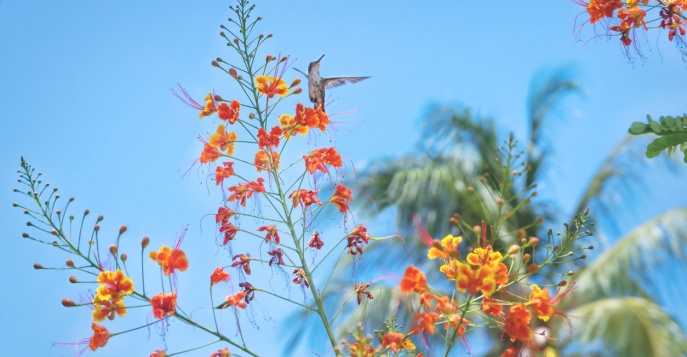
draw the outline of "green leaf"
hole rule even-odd
[[[638,135],[650,132],[650,130],[648,130],[649,126],[650,125],[640,122],[634,122],[628,130],[631,135]]]
[[[657,138],[651,143],[647,146],[646,155],[649,159],[657,156],[664,150],[670,147],[678,145],[687,142],[687,132],[677,132]]]

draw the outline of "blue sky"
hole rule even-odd
[[[166,90],[179,82],[198,100],[212,89],[225,98],[241,94],[226,76],[208,64],[213,58],[233,56],[218,35],[220,23],[226,23],[230,1],[104,2],[77,1],[53,2],[0,0],[0,110],[3,126],[0,139],[0,213],[5,231],[0,263],[5,281],[0,300],[1,347],[8,354],[60,356],[65,348],[52,347],[52,342],[70,342],[91,335],[88,310],[64,309],[60,304],[62,297],[76,298],[83,287],[69,285],[65,272],[35,272],[32,264],[61,265],[66,257],[21,239],[25,227],[21,212],[9,204],[21,198],[12,192],[21,154],[66,196],[77,196],[75,213],[86,208],[105,217],[102,230],[114,236],[120,224],[127,224],[132,254],[142,236],[150,236],[154,245],[171,244],[184,223],[190,225],[185,242],[193,266],[180,281],[205,293],[206,267],[193,268],[194,262],[212,257],[212,262],[227,262],[226,254],[214,246],[213,222],[204,216],[217,210],[218,195],[204,186],[206,173],[193,168],[189,177],[181,178],[203,148],[196,136],[213,129]],[[575,40],[574,23],[581,10],[573,2],[540,0],[523,2],[436,2],[425,6],[415,2],[297,2],[257,1],[255,14],[264,17],[258,31],[275,34],[263,48],[264,53],[290,55],[300,70],[323,54],[322,76],[373,76],[370,80],[329,91],[334,100],[330,112],[355,110],[333,137],[344,158],[358,167],[374,158],[391,157],[412,151],[419,136],[419,120],[430,103],[465,105],[496,119],[503,128],[524,139],[527,89],[532,76],[539,70],[568,64],[575,72],[585,96],[567,101],[558,123],[549,133],[557,149],[545,195],[570,211],[580,191],[603,158],[624,135],[630,123],[650,115],[687,113],[686,64],[663,34],[653,33],[641,41],[646,59],[628,63],[616,38],[586,41],[594,34],[589,28],[582,33],[584,41]],[[155,332],[141,331],[112,341],[99,355],[144,354],[165,346]],[[279,331],[258,312],[260,329],[244,326],[263,354],[269,355]],[[173,330],[168,341],[171,352],[190,346],[181,342],[201,344],[209,341],[199,331],[182,336]],[[665,208],[677,204],[674,199],[656,204]],[[268,311],[277,322],[283,311]],[[130,326],[117,321],[111,331]],[[293,70],[286,77],[299,75]]]

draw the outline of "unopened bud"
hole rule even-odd
[[[538,272],[540,268],[538,264],[534,263],[533,263],[528,266],[527,271],[529,273],[533,273]]]
[[[283,56],[279,61],[279,63],[284,62],[288,60],[288,56]]]
[[[459,225],[461,216],[458,213],[454,213],[450,218],[450,224],[454,226],[458,226]]]
[[[267,55],[266,56],[266,63],[268,63],[276,58],[270,54],[269,54]]]
[[[96,221],[97,222],[99,222],[103,220],[104,218],[104,216],[103,215],[99,215]]]
[[[121,253],[120,259],[124,262],[126,261],[128,257],[127,254],[123,253],[122,255]]]
[[[295,78],[292,82],[290,86],[290,88],[294,87],[300,84],[301,83],[301,79],[299,78]]]
[[[589,246],[585,249],[593,250],[594,248],[594,246],[592,245]]]
[[[94,227],[94,231],[98,232],[100,229],[100,227],[97,223]]]
[[[540,216],[538,217],[537,217],[536,221],[539,225],[540,224],[544,222],[544,218]]]
[[[553,250],[556,251],[560,249],[559,245],[554,245]]]
[[[520,246],[516,244],[514,244],[509,248],[508,253],[509,255],[513,255],[517,254],[520,250]]]
[[[253,113],[249,113],[248,117],[250,118],[248,119],[255,119],[255,114]]]
[[[530,237],[529,242],[530,245],[532,246],[536,246],[538,245],[540,241],[538,237]]]
[[[24,209],[23,213],[25,214],[29,214],[29,210],[28,209]]]
[[[23,233],[22,236],[24,238],[29,238],[29,234],[27,233]]]
[[[72,275],[72,276],[69,277],[70,284],[71,283],[77,283],[78,281],[78,279],[76,277]]]
[[[56,229],[52,229],[51,232],[52,235],[57,235],[57,230]]]
[[[475,225],[473,228],[473,232],[478,235],[481,234],[482,229],[481,228],[479,225]]]
[[[572,276],[576,274],[575,273],[574,271],[568,271],[567,274],[568,276]]]
[[[73,307],[77,305],[72,301],[72,300],[65,298],[62,301],[62,305],[65,307]]]
[[[537,192],[535,190],[533,193],[532,191],[531,197],[536,197],[537,196]]]
[[[240,39],[236,38],[232,41],[237,45],[239,44],[239,40]]]
[[[563,280],[561,281],[557,284],[560,288],[561,287],[566,286],[567,285],[567,281],[565,280]]]
[[[221,96],[219,95],[215,95],[214,98],[214,100],[218,102],[223,100]]]
[[[149,244],[150,239],[148,237],[144,237],[141,242],[141,245],[142,249],[145,249]]]
[[[84,216],[88,215],[90,212],[87,208],[84,212]]]
[[[295,89],[292,93],[297,95],[302,93],[302,88],[299,87]]]
[[[116,256],[117,252],[118,252],[118,248],[115,244],[111,244],[109,248],[110,253],[114,256]]]
[[[528,253],[526,253],[525,255],[524,253],[522,260],[524,263],[528,263],[530,261],[531,257],[532,256]]]
[[[33,265],[34,269],[38,270],[39,269],[43,269],[43,267],[40,263],[36,263]]]
[[[213,60],[212,62],[211,60],[211,65],[215,67],[219,67],[219,63],[217,61]]]
[[[75,200],[75,199],[73,196],[69,198],[70,203],[71,202]]]
[[[587,257],[587,256],[583,254],[583,255],[580,256],[580,259],[586,259]]]
[[[229,73],[231,77],[236,78],[237,76],[237,72],[233,67],[229,69]]]
[[[122,225],[119,230],[119,233],[120,235],[126,232],[127,231],[127,227],[126,225]]]
[[[498,197],[500,198],[497,198],[496,203],[499,205],[503,205],[504,202],[502,198]]]
[[[74,267],[74,263],[73,263],[72,259],[68,259],[66,260],[66,264],[68,267],[72,267],[72,268]]]

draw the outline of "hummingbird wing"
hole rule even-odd
[[[347,83],[355,83],[371,77],[335,77],[333,78],[325,78],[323,79],[325,87],[326,89],[337,87],[343,85]]]

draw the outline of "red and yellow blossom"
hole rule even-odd
[[[240,108],[240,104],[237,100],[232,100],[231,104],[224,103],[220,103],[218,107],[218,117],[222,120],[229,121],[230,124],[234,124],[238,120]]]
[[[158,319],[164,318],[168,316],[175,316],[175,311],[177,295],[173,292],[168,294],[161,293],[157,295],[152,297],[151,301],[151,305],[153,310],[154,317]]]
[[[258,129],[258,135],[257,133],[258,141],[258,145],[260,149],[268,147],[273,147],[275,148],[279,146],[280,138],[283,133],[282,129],[278,126],[276,126],[271,129],[269,133],[263,128]]]
[[[200,161],[201,164],[206,163],[213,162],[217,160],[218,158],[222,156],[222,154],[218,149],[218,148],[211,145],[205,142],[203,151],[201,152]]]
[[[92,313],[92,317],[94,321],[99,322],[103,321],[106,317],[110,320],[113,320],[115,317],[115,312],[119,317],[123,317],[127,313],[126,307],[124,303],[123,298],[116,298],[118,299],[109,300],[93,301],[94,309]]]
[[[232,257],[232,260],[238,260],[233,263],[232,263],[231,267],[235,267],[240,266],[247,275],[251,274],[250,262],[252,259],[249,254],[239,254]]]
[[[267,226],[262,226],[257,229],[257,231],[261,232],[265,232],[266,231],[267,233],[265,237],[265,242],[275,241],[276,245],[280,243],[280,239],[278,230],[276,226],[277,225],[265,225]]]
[[[167,276],[174,273],[176,270],[183,271],[187,269],[189,264],[184,251],[178,248],[173,249],[166,246],[162,246],[159,251],[153,251],[149,253],[149,257],[153,260],[158,262],[158,264],[163,268],[163,273]]]
[[[445,324],[446,329],[451,328],[458,329],[455,334],[458,336],[463,336],[466,330],[467,325],[471,324],[470,320],[466,319],[462,313],[453,314],[448,316],[448,319]]]
[[[352,192],[342,184],[338,184],[336,187],[335,192],[329,200],[329,201],[337,207],[341,213],[346,213],[349,209],[349,203],[353,201]]]
[[[590,23],[593,24],[605,17],[611,18],[616,10],[623,7],[623,2],[620,0],[590,0],[586,6],[588,11],[590,15]]]
[[[406,269],[400,284],[401,291],[405,293],[422,293],[426,291],[428,287],[427,281],[424,273],[414,266],[410,264]]]
[[[114,271],[103,271],[98,274],[97,282],[101,285],[96,289],[96,294],[93,300],[95,302],[110,300],[116,300],[121,298],[126,295],[133,293],[134,287],[133,281],[120,270]]]
[[[387,332],[382,338],[382,347],[389,348],[393,351],[408,350],[412,351],[416,348],[414,344],[406,337],[402,333],[398,332]]]
[[[532,332],[529,326],[531,318],[531,314],[521,302],[510,307],[509,311],[505,319],[504,330],[510,337],[511,341],[519,340],[525,342],[531,340]]]
[[[256,153],[254,161],[256,168],[257,172],[260,172],[264,170],[279,170],[280,158],[278,152],[270,149],[269,154],[264,150],[260,150]]]
[[[223,222],[221,226],[220,227],[219,231],[224,234],[223,245],[226,245],[227,243],[235,238],[239,228],[232,224],[227,221],[228,222]]]
[[[225,347],[225,348],[216,352],[211,354],[210,357],[231,357],[231,353],[229,352],[228,347]]]
[[[221,222],[223,224],[228,223],[228,220],[235,215],[235,212],[230,209],[229,207],[223,206],[218,208],[218,212],[216,215],[216,223],[220,223]]]
[[[431,334],[435,334],[435,323],[440,317],[440,315],[434,312],[428,312],[426,313],[420,313],[416,314],[413,320],[413,326],[411,329],[412,333],[417,334],[424,332]]]
[[[209,139],[209,145],[218,149],[226,153],[227,157],[233,155],[236,139],[237,141],[237,134],[234,132],[228,132],[225,130],[225,126],[220,124],[217,128],[216,132],[211,135]]]
[[[313,204],[322,205],[322,203],[317,197],[318,190],[310,190],[300,189],[291,193],[288,197],[293,200],[293,207],[297,207],[299,205],[299,201],[306,208]]]
[[[458,249],[458,244],[462,242],[462,237],[455,237],[449,234],[440,241],[436,240],[432,240],[432,246],[428,252],[428,257],[430,260],[438,258],[443,259],[450,259],[448,258],[456,259],[460,258],[460,252]]]
[[[497,300],[492,298],[488,296],[484,296],[482,300],[481,307],[482,311],[486,313],[494,316],[498,316],[503,315],[503,308],[501,304]]]
[[[257,86],[257,91],[262,94],[267,95],[268,98],[273,98],[275,94],[283,97],[288,94],[288,86],[282,78],[278,78],[273,76],[266,76],[260,75],[255,78],[255,82]]]
[[[211,285],[214,285],[218,283],[223,281],[227,281],[229,277],[229,273],[225,272],[222,267],[219,267],[215,269],[211,275]]]
[[[92,337],[91,335],[88,347],[93,351],[97,349],[106,345],[111,335],[105,327],[101,325],[97,325],[96,323],[92,323],[92,329],[94,333]]]
[[[367,228],[363,225],[359,225],[350,232],[347,236],[347,246],[349,254],[355,256],[359,254],[363,254],[363,244],[369,244],[370,235],[367,231]]]
[[[549,298],[549,290],[545,289],[543,290],[539,288],[535,283],[531,287],[532,291],[530,295],[528,304],[531,308],[537,317],[543,321],[548,321],[555,311]]]
[[[199,115],[200,120],[204,117],[212,115],[213,113],[217,111],[217,108],[215,100],[211,91],[210,93],[208,93],[204,99],[205,103],[206,103],[204,107]]]
[[[316,149],[312,151],[307,155],[303,156],[305,163],[306,169],[312,174],[318,170],[324,173],[328,173],[329,172],[325,165],[329,165],[338,168],[343,166],[343,163],[340,154],[336,151],[334,147],[329,148],[324,148]]]
[[[504,351],[500,356],[501,357],[518,357],[519,355],[519,350],[516,348],[512,347],[505,350]]]
[[[164,350],[155,350],[154,352],[150,354],[150,357],[168,357]]]
[[[251,181],[245,184],[238,184],[234,186],[229,187],[228,190],[231,194],[227,200],[229,202],[235,201],[239,201],[240,205],[244,207],[246,206],[246,200],[251,197],[256,193],[264,193],[266,192],[265,188],[263,184],[264,180],[263,178],[259,178],[255,181]]]

